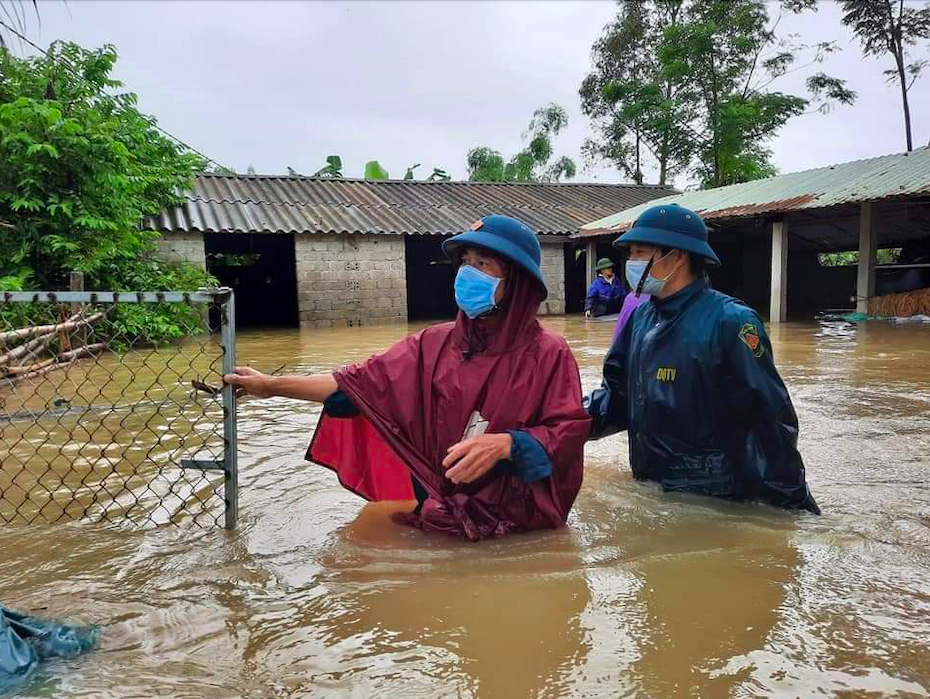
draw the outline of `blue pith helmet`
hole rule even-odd
[[[541,257],[541,248],[534,232],[525,224],[514,218],[501,215],[488,215],[471,225],[471,229],[444,241],[441,249],[451,261],[461,246],[475,246],[487,249],[518,265],[538,282],[544,293],[544,299],[549,295],[540,267]]]
[[[720,266],[720,261],[708,242],[708,230],[700,216],[694,212],[677,204],[661,204],[650,207],[638,217],[631,228],[612,243],[615,248],[625,247],[633,243],[637,243],[678,249],[704,257],[711,266]]]

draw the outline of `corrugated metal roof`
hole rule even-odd
[[[634,206],[587,224],[573,237],[580,238],[628,229],[644,210],[653,204],[674,203],[692,209],[708,220],[748,217],[760,214],[824,208],[847,204],[917,195],[930,195],[930,146],[908,152],[846,163],[713,189],[682,193]]]
[[[502,183],[383,181],[244,175],[229,176],[205,174],[198,176],[184,203],[145,220],[145,228],[163,231],[196,232],[372,233],[453,234],[465,229],[478,218],[493,213],[516,216],[541,234],[569,234],[577,232],[584,223],[635,205],[674,193],[673,188],[652,186],[560,183]]]

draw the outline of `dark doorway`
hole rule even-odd
[[[573,247],[567,244],[564,249],[565,283],[565,310],[566,314],[583,312],[587,286],[586,281],[586,252],[584,247]]]
[[[450,319],[455,317],[457,310],[453,292],[454,270],[440,247],[445,237],[434,235],[407,235],[405,243],[405,259],[408,320],[425,320]]]
[[[294,237],[290,234],[204,234],[207,270],[220,281],[221,285],[230,287],[235,291],[236,321],[238,327],[297,327],[299,322]]]

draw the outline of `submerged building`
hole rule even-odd
[[[443,240],[468,228],[475,220],[492,213],[518,217],[536,231],[542,248],[542,266],[550,293],[540,313],[555,314],[581,310],[591,260],[568,242],[584,224],[676,192],[672,187],[571,183],[508,183],[379,181],[281,176],[201,174],[181,204],[145,221],[144,228],[160,232],[160,254],[170,259],[183,259],[203,266],[237,293],[237,319],[242,326],[300,325],[325,327],[454,317],[455,307],[452,292],[453,272],[440,249]]]

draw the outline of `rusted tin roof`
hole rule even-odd
[[[908,152],[846,163],[713,189],[683,193],[637,205],[586,224],[574,239],[627,230],[646,208],[654,204],[675,203],[694,210],[707,220],[719,220],[829,207],[912,196],[930,196],[930,146]]]
[[[575,234],[583,224],[616,211],[677,192],[673,188],[653,186],[559,183],[501,183],[386,181],[245,175],[228,176],[202,173],[182,204],[145,220],[145,228],[160,231],[226,233],[338,233],[453,234],[464,230],[479,217],[494,213],[517,217],[541,234]]]

